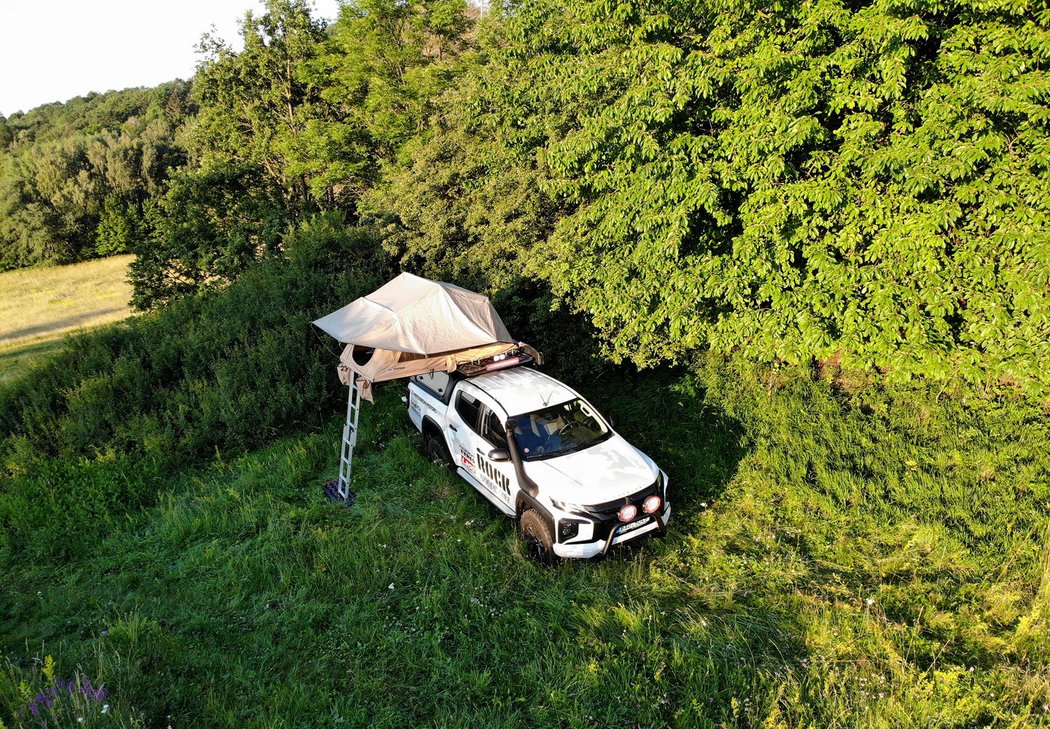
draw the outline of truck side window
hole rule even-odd
[[[449,373],[442,371],[436,371],[415,376],[415,381],[433,392],[440,397],[444,397],[450,381],[450,377]]]
[[[486,409],[481,435],[491,444],[497,448],[507,449],[508,445],[507,441],[505,428],[497,416],[492,410]]]
[[[468,427],[476,432],[478,429],[478,419],[481,403],[469,393],[461,392],[457,395],[456,406],[456,410]]]

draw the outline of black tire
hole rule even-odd
[[[544,566],[550,567],[555,566],[561,561],[554,551],[554,536],[550,526],[546,522],[534,509],[528,509],[521,515],[519,527],[522,538],[525,543],[528,555]]]
[[[424,437],[424,447],[426,456],[431,463],[438,466],[451,469],[452,465],[452,459],[445,444],[440,437],[432,433],[427,433]]]

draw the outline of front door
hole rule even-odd
[[[476,459],[480,475],[479,478],[489,491],[501,501],[513,509],[513,497],[517,490],[516,475],[513,465],[509,460],[495,461],[488,458],[491,451],[498,449],[507,451],[506,431],[503,422],[503,418],[487,405],[482,408],[481,416],[480,443],[476,453]]]

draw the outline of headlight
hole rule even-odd
[[[573,513],[586,513],[586,508],[583,506],[578,504],[567,502],[563,502],[552,499],[551,502],[554,507],[562,511]]]

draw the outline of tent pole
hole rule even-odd
[[[349,483],[351,475],[353,453],[356,446],[361,405],[361,391],[357,383],[356,373],[352,373],[352,377],[349,389],[347,415],[343,430],[340,452],[340,463],[338,485],[338,495],[345,500],[349,495]]]

